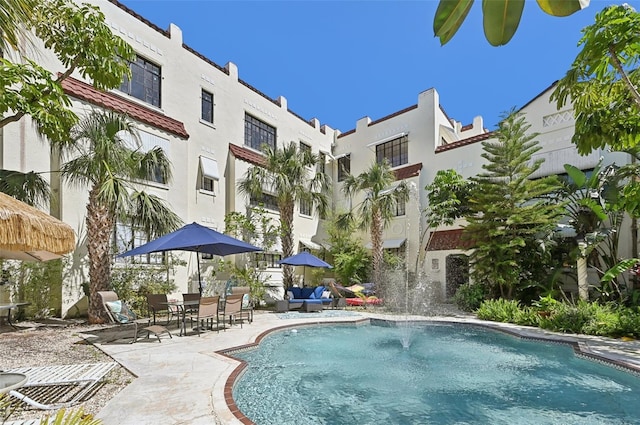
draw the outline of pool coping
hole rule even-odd
[[[347,321],[342,320],[301,323],[280,326],[268,329],[259,334],[253,342],[215,351],[217,354],[239,363],[227,378],[224,387],[224,399],[228,408],[236,419],[245,425],[256,425],[253,421],[243,414],[236,404],[233,398],[233,389],[237,380],[243,375],[248,363],[232,354],[257,348],[263,339],[271,334],[302,327],[340,325],[355,326],[373,324],[377,322],[392,323],[404,322],[408,320],[414,323],[463,325],[493,330],[521,339],[547,343],[567,345],[572,348],[575,356],[600,363],[632,374],[640,378],[640,360],[635,364],[622,356],[606,351],[594,351],[585,340],[598,338],[585,335],[555,333],[538,328],[521,326],[508,323],[492,322],[466,318],[462,320],[454,318],[424,318],[396,319],[392,317],[382,318],[378,315],[355,320]]]

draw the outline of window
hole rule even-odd
[[[206,176],[203,176],[202,180],[201,189],[206,191],[213,192],[214,190],[214,180]]]
[[[115,226],[113,237],[113,244],[115,252],[123,252],[128,251],[149,242],[148,236],[142,231],[138,229],[134,229],[131,225],[119,222]],[[131,262],[141,264],[164,264],[165,257],[164,253],[151,253],[131,257]],[[128,259],[116,257],[116,261],[124,263]]]
[[[141,130],[138,130],[138,136],[137,140],[129,133],[120,131],[118,134],[128,148],[141,154],[146,154],[153,150],[160,148],[164,152],[164,156],[168,156],[169,148],[169,140]],[[162,184],[166,184],[166,176],[158,166],[156,168],[149,170],[146,179],[148,181]]]
[[[301,199],[300,202],[300,214],[302,215],[311,216],[312,214],[312,204],[309,200]]]
[[[307,153],[311,153],[311,146],[302,142],[300,142],[300,150],[301,152],[306,154]]]
[[[402,216],[406,214],[406,202],[403,198],[402,200],[398,200],[397,204],[396,202],[396,207],[395,216]]]
[[[394,167],[408,163],[408,136],[403,136],[396,139],[380,144],[376,146],[376,159],[378,163],[382,163],[386,158],[393,168]]]
[[[258,197],[250,196],[250,206],[261,206],[267,209],[279,211],[277,202],[277,198],[273,195],[265,193],[263,193]]]
[[[350,173],[350,154],[348,154],[338,159],[338,182],[343,181]]]
[[[276,129],[273,127],[245,113],[245,145],[257,150],[262,150],[262,146],[265,144],[276,150]]]
[[[405,248],[405,244],[404,243],[401,247],[397,248],[389,248],[385,250],[388,254],[395,256],[395,257],[404,258],[406,254]]]
[[[322,173],[324,174],[325,172],[326,154],[322,152],[319,152],[319,157],[317,167],[317,172]]]
[[[131,77],[126,77],[120,86],[120,90],[127,94],[157,107],[160,107],[161,95],[161,68],[141,57],[137,56],[135,61],[130,63]]]
[[[268,253],[261,252],[257,253],[252,254],[255,267],[260,268],[281,268],[281,266],[278,262],[282,259],[282,255],[275,253]]]
[[[208,92],[203,89],[201,96],[201,119],[206,122],[213,123],[213,94]]]
[[[210,192],[214,192],[214,185],[216,180],[219,180],[219,173],[217,161],[213,159],[202,156],[200,158],[200,170],[201,180],[200,189]]]

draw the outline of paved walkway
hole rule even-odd
[[[202,333],[200,337],[195,334],[180,338],[175,331],[172,339],[164,338],[160,344],[156,339],[142,340],[135,344],[119,343],[95,344],[101,349],[138,377],[112,399],[97,416],[107,425],[148,424],[213,424],[232,425],[241,423],[228,408],[224,398],[224,390],[227,379],[239,363],[227,357],[215,353],[217,351],[255,342],[258,336],[268,330],[289,325],[334,322],[350,322],[370,318],[390,318],[369,311],[338,313],[289,313],[284,316],[269,312],[256,312],[253,324],[236,325],[226,331]],[[447,317],[434,317],[429,320],[484,324],[526,337],[561,340],[579,345],[582,350],[609,358],[616,362],[625,362],[640,371],[640,341],[626,342],[604,338],[555,334],[537,329],[490,322],[482,322],[465,314]]]

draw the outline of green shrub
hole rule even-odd
[[[578,305],[578,309],[584,310],[587,321],[580,332],[588,335],[609,336],[618,336],[622,335],[622,330],[620,320],[622,309],[618,309],[614,306],[610,304],[588,303],[582,301]]]
[[[485,286],[481,284],[471,284],[467,283],[460,286],[453,298],[455,303],[461,310],[471,312],[476,311],[480,306],[482,302],[486,299],[489,292]]]
[[[539,326],[542,328],[558,332],[581,333],[582,329],[589,319],[588,311],[569,304],[559,303],[551,308],[543,311],[549,315],[541,315],[539,321]]]
[[[633,309],[627,308],[620,311],[619,324],[620,322],[620,331],[622,336],[640,338],[640,312],[637,308]]]
[[[486,300],[482,302],[476,313],[479,319],[501,322],[509,322],[514,323],[517,315],[520,310],[519,301],[502,299],[496,299],[494,300]]]

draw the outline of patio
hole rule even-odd
[[[86,330],[81,335],[138,378],[133,378],[121,368],[106,378],[105,388],[84,403],[94,403],[106,395],[96,416],[106,425],[163,423],[168,424],[243,424],[229,408],[225,399],[228,380],[238,364],[235,360],[215,352],[253,343],[266,331],[293,325],[365,321],[371,318],[393,320],[393,316],[380,314],[370,309],[350,309],[346,310],[326,310],[321,313],[288,312],[281,314],[257,310],[254,322],[241,327],[237,325],[220,332],[203,332],[199,338],[196,334],[178,338],[178,328],[172,325],[173,339],[164,338],[160,341],[142,338],[135,344],[129,344],[130,332],[122,333],[124,340],[112,342],[99,342],[113,339],[115,329],[105,336],[105,329]],[[428,320],[480,324],[529,338],[560,340],[574,343],[588,355],[599,355],[620,363],[625,362],[640,371],[640,341],[626,341],[595,337],[556,334],[538,329],[477,320],[474,316],[445,311],[442,316],[428,318]],[[10,330],[5,336],[14,335],[14,341],[23,341],[35,332]],[[95,352],[87,351],[85,359],[78,359],[79,362],[97,361]],[[34,364],[36,360],[27,358],[27,363]],[[55,332],[49,332],[51,338],[55,338]],[[105,338],[96,338],[91,335],[100,335]],[[111,361],[106,355],[103,361]],[[414,317],[416,321],[425,317]],[[52,345],[53,340],[44,344]],[[24,355],[29,358],[29,350]]]

